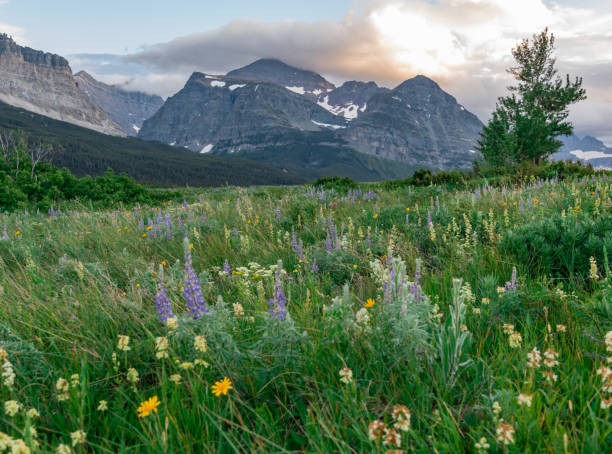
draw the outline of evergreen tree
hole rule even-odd
[[[586,98],[585,91],[582,87],[582,77],[571,81],[568,74],[564,80],[556,73],[554,53],[554,35],[546,29],[542,32],[534,35],[531,41],[526,39],[511,51],[517,65],[507,70],[517,80],[517,85],[509,87],[511,95],[499,98],[492,117],[484,128],[477,146],[487,163],[497,166],[529,160],[538,163],[558,150],[562,144],[556,137],[573,134],[573,126],[567,119],[569,113],[568,106]]]

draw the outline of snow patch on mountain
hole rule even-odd
[[[573,150],[569,152],[579,159],[589,160],[593,159],[602,158],[612,158],[612,154],[604,152],[598,151],[589,151],[577,150]]]
[[[288,87],[284,87],[288,90],[301,95],[304,95],[306,92],[304,88],[305,87],[296,87],[286,86]]]
[[[329,124],[325,123],[318,122],[314,120],[311,120],[311,122],[318,126],[325,127],[333,129],[341,129],[346,128],[346,126],[336,125]]]
[[[214,87],[221,87],[219,88],[225,87],[226,83],[223,81],[222,81],[215,80],[211,82],[211,86]]]
[[[210,153],[214,147],[214,144],[209,144],[202,148],[203,149],[199,152],[202,154]]]
[[[234,85],[230,85],[229,88],[230,91],[233,91],[239,88],[242,88],[246,86],[246,84],[232,84]]]

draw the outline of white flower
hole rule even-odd
[[[208,350],[208,349],[205,337],[203,335],[199,335],[194,337],[194,348],[198,351],[204,353]]]
[[[14,400],[9,400],[4,403],[4,408],[5,412],[7,415],[12,417],[20,411],[21,405],[18,401]]]
[[[525,394],[520,393],[522,394],[519,394],[517,400],[519,405],[523,406],[524,405],[528,406],[526,407],[531,407],[533,395]]]
[[[138,371],[134,368],[129,368],[127,374],[127,380],[132,383],[137,383],[139,380],[139,375]]]
[[[370,317],[367,309],[365,308],[361,308],[356,314],[356,320],[357,324],[364,326],[367,326],[369,323]]]
[[[351,383],[353,379],[353,373],[351,369],[349,368],[342,368],[339,372],[341,382],[347,384]]]
[[[86,439],[86,434],[85,432],[81,430],[77,430],[77,431],[71,433],[72,447],[76,446],[76,445],[85,443]]]
[[[118,338],[117,349],[121,351],[127,351],[131,350],[131,349],[130,345],[129,347],[130,337],[126,335],[119,335]]]

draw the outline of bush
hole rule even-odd
[[[547,218],[538,220],[519,227],[515,230],[506,232],[502,238],[501,248],[515,257],[517,263],[524,264],[532,276],[545,275],[567,279],[575,277],[585,279],[589,273],[589,258],[593,256],[601,268],[604,261],[604,246],[608,251],[612,250],[612,216],[604,215],[595,219],[571,216],[564,218],[559,215],[553,215]]]

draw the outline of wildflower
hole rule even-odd
[[[492,405],[492,410],[495,415],[499,415],[500,414],[502,410],[500,404],[496,401],[494,401]]]
[[[366,303],[364,305],[365,308],[372,308],[375,304],[375,300],[372,298],[368,298],[366,301]]]
[[[556,331],[559,332],[566,332],[567,328],[566,325],[562,324],[557,324],[556,327]]]
[[[396,421],[393,427],[401,431],[408,431],[410,427],[411,421],[411,415],[410,411],[406,406],[402,405],[394,405],[392,415]]]
[[[513,332],[509,337],[509,346],[512,348],[519,348],[521,344],[522,340],[522,338],[521,334],[517,332]]]
[[[274,291],[273,299],[272,297],[268,302],[269,309],[268,311],[271,317],[277,321],[285,319],[287,313],[286,308],[286,304],[287,300],[285,296],[283,291],[281,279],[282,263],[279,261],[277,265],[275,276]]]
[[[173,330],[177,328],[178,326],[178,319],[175,317],[169,317],[166,321],[166,327],[167,325],[168,329]]]
[[[559,363],[556,358],[558,357],[558,353],[553,350],[549,349],[547,349],[544,353],[545,358],[543,362],[549,369],[560,364]]]
[[[589,275],[591,279],[596,281],[599,280],[598,269],[597,264],[595,259],[592,255],[589,259],[590,264]]]
[[[473,314],[478,315],[482,314],[481,313],[481,309],[476,307],[472,307],[472,310]]]
[[[368,436],[369,440],[374,441],[380,438],[383,434],[386,429],[386,424],[378,420],[370,422],[368,426]]]
[[[108,408],[108,404],[106,400],[100,400],[98,405],[97,410],[103,412],[107,410]]]
[[[13,386],[16,376],[14,372],[12,364],[7,360],[5,360],[1,367],[2,373],[1,373],[3,384],[9,388]]]
[[[525,394],[519,394],[518,399],[517,397],[518,404],[522,406],[525,405],[528,407],[531,407],[533,395]]]
[[[139,375],[138,371],[134,368],[129,368],[127,374],[127,379],[130,383],[134,384],[138,382],[139,380]]]
[[[168,352],[169,345],[167,337],[156,337],[155,341],[156,357],[158,359],[168,358],[169,357]]]
[[[77,374],[73,374],[70,379],[71,383],[71,386],[74,388],[79,386],[80,382],[80,376]]]
[[[506,423],[500,422],[496,430],[497,440],[505,444],[505,445],[509,445],[514,443],[514,429],[511,425]]]
[[[4,403],[4,409],[6,414],[11,417],[18,413],[21,408],[21,404],[17,401],[13,400],[9,400]]]
[[[505,291],[513,291],[517,289],[519,285],[516,281],[517,279],[517,272],[516,267],[513,267],[512,273],[510,281],[506,282],[504,287]]]
[[[72,454],[73,452],[69,445],[64,444],[59,444],[56,449],[56,453],[59,454]]]
[[[31,419],[39,418],[40,416],[40,414],[38,410],[34,408],[31,408],[26,411],[26,416]]]
[[[158,412],[157,408],[161,403],[158,399],[157,395],[155,395],[147,400],[143,401],[137,409],[138,418],[142,418],[146,417],[153,412],[157,413]]]
[[[475,443],[475,447],[476,449],[479,453],[487,451],[490,447],[490,445],[485,437],[481,437],[479,441]]]
[[[158,277],[158,282],[157,291],[155,297],[155,305],[159,320],[162,324],[166,324],[169,318],[174,317],[171,302],[168,295],[167,290],[164,283],[164,276],[163,265],[165,262],[165,260],[159,268]]]
[[[222,394],[227,396],[228,391],[233,388],[231,380],[227,377],[224,377],[224,379],[220,381],[216,381],[214,385],[212,387],[212,391],[214,395],[218,397]]]
[[[482,299],[481,297],[481,301],[482,305],[488,305],[490,302],[490,298],[483,297]]]
[[[551,371],[543,371],[542,374],[545,378],[547,382],[551,383],[552,382],[556,382],[558,378],[558,376],[554,373]]]
[[[244,314],[244,310],[243,306],[239,303],[234,303],[233,305],[234,315],[237,317],[242,317]]]
[[[194,362],[195,365],[200,365],[206,368],[210,366],[211,365],[207,362],[199,358],[196,358]]]
[[[383,439],[383,445],[387,446],[391,446],[400,447],[401,445],[401,434],[391,427],[390,429],[385,429]]]
[[[368,325],[370,318],[370,317],[366,308],[361,308],[356,314],[356,320],[357,324],[362,326],[364,327]]]
[[[339,372],[340,378],[341,376],[340,381],[345,384],[349,384],[352,382],[353,378],[353,373],[351,369],[349,368],[342,368]]]
[[[176,385],[180,384],[182,379],[181,375],[179,374],[172,374],[171,376],[170,374],[169,380]]]
[[[126,335],[120,335],[119,334],[118,339],[117,349],[121,351],[127,351],[131,350],[131,349],[130,345],[129,347],[130,337]]]
[[[373,217],[373,219],[377,219],[378,218],[378,214],[374,214]]]
[[[185,246],[185,275],[183,295],[186,301],[192,315],[195,320],[199,319],[203,314],[209,312],[203,296],[199,279],[193,268],[191,254],[192,244],[189,244],[189,247]],[[185,237],[185,245],[188,245],[188,239]]]
[[[512,324],[504,323],[503,326],[503,332],[506,334],[512,334],[514,331],[514,325]]]
[[[79,444],[84,444],[86,440],[86,434],[85,432],[81,430],[77,430],[77,431],[71,433],[72,446],[74,447]]]
[[[603,409],[607,409],[612,406],[612,398],[608,399],[602,399],[600,404],[600,408]]]
[[[180,369],[185,370],[189,370],[194,368],[194,363],[190,362],[182,362],[179,366]]]
[[[206,341],[205,336],[201,335],[199,335],[194,337],[194,349],[202,353],[205,353],[208,349]]]
[[[534,347],[534,349],[527,354],[528,361],[527,363],[528,367],[535,369],[538,369],[540,365],[541,359],[541,355],[538,349]]]

